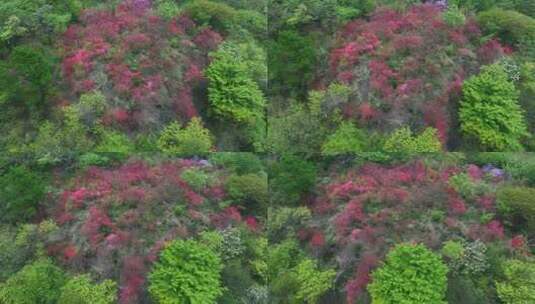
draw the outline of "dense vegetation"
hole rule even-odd
[[[359,304],[535,304],[535,153],[535,61],[535,0],[2,0],[0,8],[0,304],[317,304],[336,303]]]

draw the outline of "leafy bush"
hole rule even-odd
[[[285,30],[279,33],[272,45],[269,46],[268,64],[270,69],[270,83],[280,86],[285,90],[289,88],[300,96],[307,91],[309,81],[311,81],[314,74],[314,68],[317,61],[316,56],[317,51],[311,38],[294,31]]]
[[[487,149],[500,151],[505,150],[520,150],[522,147],[519,140],[528,135],[522,111],[517,101],[518,97],[518,93],[513,83],[508,80],[508,75],[500,64],[491,65],[483,67],[479,75],[473,76],[463,83],[463,97],[460,104],[459,115],[461,123],[461,129],[465,134],[476,137],[482,145]]]
[[[512,304],[535,303],[535,294],[533,291],[535,287],[535,262],[529,261],[513,260],[506,260],[503,265],[504,279],[505,280],[496,282],[496,286],[499,298],[506,304]]]
[[[526,187],[514,187],[504,187],[500,189],[497,194],[498,212],[504,216],[512,220],[516,217],[517,218],[524,219],[528,230],[535,229],[535,189]]]
[[[187,182],[191,187],[197,191],[200,191],[209,185],[211,181],[211,176],[210,176],[206,173],[203,171],[198,169],[192,168],[193,169],[188,169],[183,171],[180,176],[183,180]]]
[[[57,304],[114,304],[117,300],[117,290],[116,283],[110,280],[105,280],[99,284],[93,284],[89,276],[87,275],[80,275],[70,279],[61,289],[61,294],[58,300]]]
[[[307,161],[300,157],[295,155],[286,154],[281,157],[278,163],[273,165],[270,186],[272,191],[272,200],[288,205],[296,204],[304,193],[309,192],[314,185],[317,171],[315,164]]]
[[[52,304],[57,303],[60,293],[61,288],[65,282],[65,276],[61,269],[53,264],[50,260],[43,259],[28,265],[11,277],[4,283],[0,285],[0,302],[7,304],[33,304],[37,303],[48,304]]]
[[[498,36],[503,41],[514,46],[525,39],[535,39],[535,19],[518,12],[510,10],[505,10],[497,8],[482,12],[478,16],[478,21],[484,31],[488,34],[493,34]]]
[[[266,175],[250,174],[243,175],[232,175],[227,181],[226,186],[229,196],[233,199],[245,202],[244,206],[248,211],[253,213],[258,212],[263,215],[268,201],[268,181]]]
[[[204,128],[199,117],[193,117],[185,128],[181,128],[177,122],[170,123],[161,133],[157,144],[159,149],[164,152],[170,154],[176,154],[186,156],[200,155],[205,154],[211,151],[213,146],[213,140],[212,136],[208,130]]]
[[[0,178],[0,218],[3,221],[23,221],[29,219],[36,213],[39,203],[43,199],[46,192],[45,187],[45,183],[42,177],[35,172],[23,166],[15,166],[10,168]]]
[[[41,111],[45,105],[51,86],[52,75],[53,69],[52,64],[52,60],[43,50],[36,47],[22,45],[14,48],[11,53],[9,59],[5,62],[0,61],[0,103],[10,102],[16,104],[24,104],[29,111]]]
[[[427,153],[440,152],[442,149],[442,145],[438,137],[437,130],[433,128],[427,128],[420,134],[414,137],[409,127],[405,127],[396,130],[385,141],[383,149],[387,152],[394,153],[412,154],[417,153]]]
[[[203,25],[209,25],[215,29],[223,31],[229,31],[237,20],[237,11],[230,6],[224,3],[219,3],[214,1],[202,0],[190,1],[184,5],[183,10],[189,14],[194,20]]]
[[[337,272],[331,269],[323,271],[319,270],[315,261],[309,259],[305,259],[298,264],[294,270],[294,274],[299,286],[299,288],[294,299],[303,304],[303,302],[313,304],[317,303],[320,296],[332,287],[332,281]]]
[[[0,21],[9,20],[0,26],[0,47],[17,38],[24,36],[31,36],[35,35],[44,40],[55,34],[63,32],[70,21],[75,18],[82,6],[80,0],[70,0],[58,2],[53,0],[36,0],[32,1],[18,0],[5,0],[0,5]]]
[[[154,266],[149,276],[149,291],[154,300],[161,304],[184,303],[214,303],[223,292],[220,280],[222,267],[220,259],[215,253],[205,246],[193,240],[175,240],[168,245],[161,253],[158,261]]]
[[[456,27],[460,26],[464,24],[466,19],[463,13],[456,5],[452,4],[453,5],[449,5],[447,10],[443,13],[443,18],[446,23],[451,26]]]
[[[130,140],[125,134],[115,131],[104,129],[99,133],[100,141],[98,145],[94,148],[94,152],[101,153],[109,153],[118,155],[121,157],[127,156],[135,150],[134,144]]]
[[[263,167],[262,162],[258,156],[254,153],[240,152],[221,152],[210,155],[210,159],[214,164],[219,165],[234,171],[240,175],[250,173],[258,173],[263,171]]]
[[[257,84],[251,77],[250,67],[238,56],[234,55],[232,51],[223,48],[212,54],[213,60],[209,67],[206,70],[206,75],[209,80],[209,99],[212,106],[211,110],[216,114],[224,118],[230,119],[242,123],[254,123],[258,118],[263,117],[265,104],[266,102],[262,92]]]
[[[321,150],[324,155],[348,154],[360,152],[364,151],[366,148],[366,144],[365,135],[363,131],[356,128],[354,124],[350,122],[342,122],[336,131],[328,137],[326,142],[322,146]]]
[[[389,252],[383,265],[372,273],[373,281],[368,285],[368,289],[372,297],[374,303],[405,303],[409,304],[424,303],[445,303],[444,300],[447,284],[447,274],[448,270],[439,257],[422,245],[399,244]]]

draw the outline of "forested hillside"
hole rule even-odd
[[[0,304],[482,304],[535,304],[535,0],[1,0],[0,9]]]

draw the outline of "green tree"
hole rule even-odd
[[[498,151],[507,150],[520,150],[522,146],[519,141],[524,137],[528,135],[527,128],[523,115],[523,111],[518,104],[518,93],[513,83],[509,81],[508,76],[502,65],[498,64],[492,64],[494,65],[484,66],[479,74],[471,77],[463,84],[463,96],[460,105],[459,114],[461,125],[461,129],[466,135],[476,137],[485,148]]]
[[[99,284],[93,284],[89,276],[87,275],[79,275],[69,280],[61,289],[61,294],[57,303],[60,304],[113,304],[117,302],[117,288],[116,283],[110,280],[105,280]]]
[[[237,50],[229,49],[224,47],[212,54],[213,61],[206,70],[206,75],[209,80],[209,99],[214,113],[220,116],[237,122],[250,124],[255,122],[264,115],[265,99],[259,85],[251,78],[251,67],[240,56],[235,54]]]
[[[521,219],[527,224],[527,229],[531,230],[535,229],[535,189],[527,187],[518,187],[511,186],[507,187],[504,187],[498,190],[497,195],[497,199],[498,213],[512,221],[514,218]],[[520,226],[516,227],[520,229]]]
[[[439,256],[435,254],[422,245],[399,244],[389,252],[383,265],[372,273],[372,283],[368,285],[368,290],[371,295],[373,303],[390,304],[388,303],[417,304],[423,303],[436,304],[445,303],[444,299],[447,285],[447,275],[448,269]]]
[[[268,60],[271,84],[278,86],[279,89],[284,90],[290,89],[300,96],[304,95],[308,89],[308,83],[312,80],[316,66],[317,58],[316,49],[314,46],[314,42],[310,37],[304,36],[295,31],[286,30],[279,33],[276,38],[269,47],[270,51],[268,55]]]
[[[337,272],[331,269],[323,271],[319,270],[315,261],[311,259],[305,259],[298,264],[294,271],[294,274],[298,283],[299,287],[295,297],[297,303],[304,303],[313,304],[317,303],[321,295],[322,295],[333,286],[333,279]]]
[[[177,154],[185,156],[189,156],[205,154],[211,151],[213,146],[213,138],[209,131],[203,127],[201,119],[194,116],[185,128],[181,128],[177,122],[174,122],[168,125],[161,133],[157,143],[159,149],[164,152],[170,154]]]
[[[328,137],[326,141],[322,146],[321,150],[322,154],[327,155],[333,155],[351,153],[355,153],[364,151],[366,145],[365,136],[364,132],[360,130],[351,122],[342,122],[336,131]]]
[[[60,291],[65,282],[65,276],[61,269],[53,264],[49,259],[42,259],[26,266],[7,280],[6,282],[0,285],[0,303],[5,304],[56,304],[60,295]]]
[[[273,165],[270,183],[273,201],[282,203],[288,205],[297,204],[301,196],[311,190],[315,183],[316,179],[317,169],[314,163],[306,161],[305,159],[296,155],[285,154],[280,158],[279,162]]]
[[[187,303],[196,304],[215,303],[218,297],[223,294],[223,289],[221,286],[221,274],[222,266],[220,257],[207,247],[193,240],[176,240],[171,243],[161,252],[159,260],[154,266],[149,276],[149,291],[154,300],[158,303],[165,304],[182,304]]]
[[[478,23],[480,24],[485,33],[498,36],[502,41],[511,45],[515,45],[525,39],[535,39],[535,19],[513,10],[504,10],[499,8],[495,8],[490,10],[482,12],[477,16]]]
[[[23,166],[15,166],[8,169],[8,171],[0,177],[0,218],[3,221],[23,221],[28,219],[36,213],[39,203],[43,199],[46,192],[45,187],[45,183],[42,177],[35,172]]]
[[[503,265],[503,269],[505,280],[496,282],[496,287],[499,298],[506,304],[526,304],[535,303],[535,262],[531,261],[524,261],[512,259],[513,260],[507,260]]]
[[[21,45],[14,48],[6,62],[0,62],[0,103],[23,104],[28,111],[42,110],[51,86],[52,72],[52,61],[50,57],[46,55],[44,51],[34,46]]]

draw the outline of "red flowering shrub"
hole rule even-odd
[[[68,183],[69,186],[60,193],[54,211],[56,221],[61,229],[68,232],[61,241],[48,247],[53,249],[52,254],[58,256],[67,266],[78,267],[85,267],[97,260],[99,264],[97,271],[99,276],[112,278],[120,282],[120,303],[139,303],[145,295],[145,276],[149,265],[156,260],[159,252],[167,242],[178,237],[183,238],[196,233],[209,227],[222,229],[242,222],[242,215],[236,206],[220,207],[220,203],[227,198],[222,188],[222,180],[207,185],[201,189],[192,187],[180,177],[185,170],[203,170],[206,175],[220,176],[224,172],[213,166],[207,166],[205,161],[177,160],[160,162],[150,165],[144,161],[133,160],[113,168],[89,167]],[[244,220],[251,230],[257,231],[261,228],[256,218],[248,217]]]
[[[423,127],[429,126],[436,128],[443,143],[447,142],[447,133],[451,122],[448,114],[454,104],[463,79],[470,72],[474,72],[478,65],[494,60],[506,51],[493,40],[478,49],[479,39],[481,35],[476,23],[470,19],[462,26],[458,27],[448,25],[443,21],[440,8],[434,5],[425,4],[413,6],[403,13],[389,8],[380,8],[366,21],[358,19],[347,24],[338,33],[335,46],[330,55],[331,80],[336,80],[349,85],[355,91],[355,103],[361,107],[361,123],[373,117],[378,119],[377,124],[385,131],[390,131],[402,125],[422,125],[421,117],[424,116]]]
[[[202,78],[202,71],[207,64],[209,51],[215,49],[222,41],[222,36],[208,28],[197,28],[194,22],[184,15],[165,21],[152,13],[150,0],[141,5],[139,0],[125,0],[119,4],[115,10],[87,9],[81,12],[80,23],[70,26],[65,33],[62,40],[64,52],[63,65],[63,76],[75,95],[70,98],[76,100],[79,94],[98,89],[105,95],[108,108],[103,118],[104,123],[109,124],[116,123],[123,126],[128,122],[128,127],[140,130],[159,130],[161,126],[173,120],[188,120],[197,114],[191,95],[191,90]],[[169,111],[174,111],[177,116],[169,115]],[[127,101],[134,101],[130,105]]]
[[[489,211],[494,209],[494,190],[502,181],[495,180],[476,165],[468,165],[464,168],[456,167],[432,167],[421,161],[415,161],[404,165],[390,166],[371,164],[360,165],[357,169],[350,169],[342,175],[333,175],[326,179],[328,183],[319,186],[319,197],[312,203],[311,210],[314,216],[311,227],[303,227],[298,233],[301,239],[309,241],[311,249],[323,246],[326,233],[334,233],[336,249],[329,250],[336,253],[335,259],[338,264],[340,272],[355,271],[354,277],[345,282],[347,303],[354,303],[359,301],[366,290],[370,272],[384,256],[393,243],[406,242],[414,242],[423,243],[433,249],[440,249],[445,238],[460,235],[469,240],[493,241],[503,239],[505,234],[503,226],[498,219],[492,219],[487,224],[481,225],[481,219],[489,215]],[[453,189],[450,183],[450,178],[459,174],[467,175],[469,184],[464,186],[475,187],[473,192],[468,188],[460,190]],[[356,246],[365,250],[360,256],[360,261],[348,254],[354,251]],[[330,223],[320,230],[317,223]],[[490,190],[484,192],[476,191],[480,186]],[[466,193],[473,193],[468,198]]]

